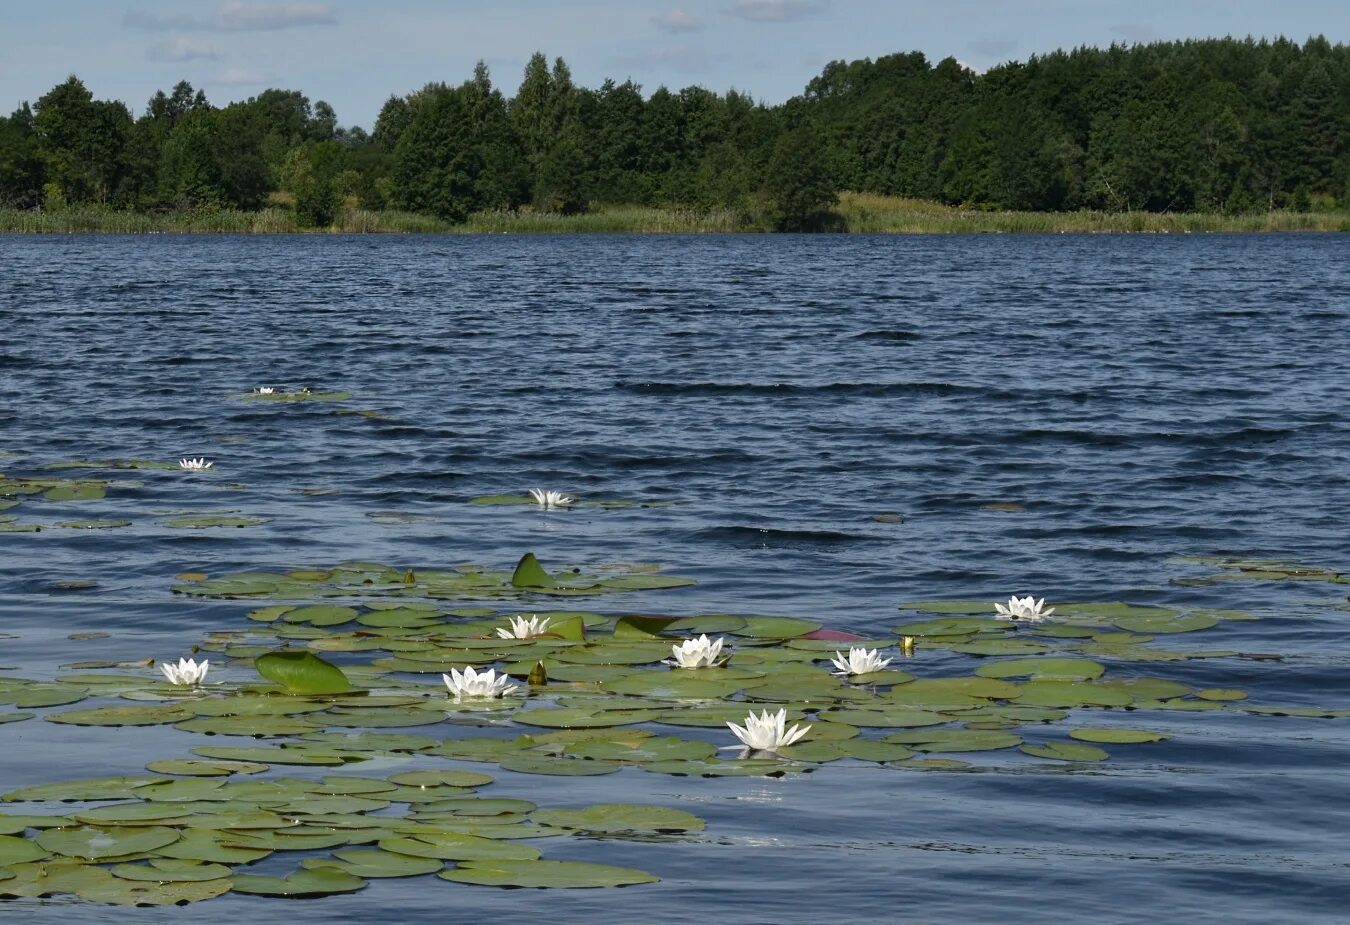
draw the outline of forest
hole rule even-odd
[[[458,224],[481,212],[578,215],[607,205],[636,205],[729,213],[777,230],[828,230],[840,192],[908,197],[980,210],[1246,213],[1350,209],[1350,47],[1317,37],[1304,42],[1227,38],[1063,50],[975,74],[950,57],[934,64],[919,52],[828,64],[797,97],[769,106],[739,91],[644,89],[630,80],[578,87],[565,61],[533,55],[513,96],[506,95],[481,64],[460,84],[435,83],[387,100],[371,130],[342,126],[332,107],[294,90],[270,89],[244,101],[217,107],[185,81],[155,94],[139,117],[122,101],[100,100],[75,75],[0,121],[0,206],[13,210],[57,210],[81,207],[149,213],[292,208],[299,227],[327,227],[346,209],[395,210]]]

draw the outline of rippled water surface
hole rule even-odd
[[[528,549],[546,563],[654,562],[698,585],[587,602],[602,613],[760,613],[811,617],[839,629],[874,636],[920,616],[897,609],[904,600],[1040,598],[1240,609],[1258,617],[1158,641],[1169,648],[1234,652],[1225,658],[1107,666],[1114,676],[1157,674],[1201,688],[1242,688],[1254,703],[1349,708],[1346,584],[1311,581],[1183,582],[1215,572],[1178,555],[1273,558],[1350,569],[1350,247],[1344,237],[98,237],[0,237],[0,451],[0,472],[30,475],[65,460],[212,458],[214,471],[101,473],[142,483],[72,506],[29,501],[7,512],[48,530],[0,535],[0,613],[5,673],[51,679],[72,661],[178,656],[216,629],[244,629],[252,601],[198,601],[170,595],[175,574],[326,565],[352,559],[431,567],[473,562],[508,568]],[[1165,730],[1173,738],[1149,746],[1108,746],[1110,760],[1088,767],[1035,762],[1015,752],[973,756],[974,771],[920,772],[842,761],[782,779],[687,779],[629,770],[593,779],[499,773],[493,794],[566,806],[620,800],[685,808],[708,820],[701,835],[641,843],[574,839],[545,855],[635,865],[661,876],[661,884],[613,891],[507,891],[420,880],[382,880],[349,897],[295,904],[235,895],[180,909],[131,911],[51,900],[0,904],[0,916],[89,921],[320,921],[346,915],[415,922],[546,916],[550,921],[776,922],[1345,921],[1350,917],[1346,720],[1230,711],[1077,711],[1073,719]],[[138,772],[149,758],[184,756],[197,739],[171,728],[94,730],[33,720],[0,725],[0,790],[62,777]],[[540,484],[592,498],[674,504],[555,512],[467,503]],[[271,521],[245,530],[172,530],[162,515],[183,510],[236,511]],[[242,400],[258,384],[348,390],[350,402],[278,404]],[[969,674],[979,657],[923,647],[903,667],[919,675]],[[123,530],[54,529],[70,516],[129,519]]]

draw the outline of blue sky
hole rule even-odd
[[[950,55],[978,69],[1061,47],[1233,34],[1304,39],[1319,32],[1334,42],[1350,42],[1350,0],[739,0],[176,0],[5,0],[0,5],[0,109],[8,112],[25,100],[33,100],[74,72],[101,98],[123,99],[138,115],[153,92],[186,78],[218,104],[253,95],[270,86],[298,89],[334,105],[342,123],[370,127],[384,99],[434,80],[460,82],[480,58],[487,62],[498,85],[513,93],[527,57],[536,50],[567,59],[578,82],[595,87],[606,77],[631,78],[650,92],[662,84],[675,88],[696,83],[720,91],[733,87],[771,103],[796,95],[825,62],[920,49],[935,61]]]

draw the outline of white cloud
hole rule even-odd
[[[183,62],[201,59],[213,60],[217,58],[217,54],[211,47],[197,43],[190,38],[178,37],[171,40],[154,44],[146,50],[147,60],[159,62]]]
[[[123,18],[123,24],[128,27],[153,31],[180,30],[219,32],[241,32],[274,31],[289,28],[336,24],[336,20],[331,4],[315,2],[245,2],[234,0],[220,5],[216,12],[205,17],[186,15],[173,15],[163,16],[136,10],[128,11]]]
[[[826,6],[825,0],[736,0],[727,12],[732,16],[752,22],[775,23],[793,22],[808,18],[824,10]]]
[[[956,63],[966,70],[978,75],[983,73],[983,69],[976,66],[959,58],[955,58]]]
[[[699,32],[704,30],[705,26],[703,22],[692,16],[682,8],[678,8],[653,18],[655,25],[662,31],[674,34]]]

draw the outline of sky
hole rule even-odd
[[[477,59],[485,60],[497,85],[513,95],[528,57],[536,51],[566,59],[578,84],[597,87],[605,78],[631,79],[650,93],[663,84],[673,89],[696,84],[721,92],[733,88],[772,104],[798,94],[827,62],[919,50],[935,62],[951,55],[979,72],[1002,62],[1066,47],[1225,35],[1306,38],[1320,33],[1333,42],[1350,42],[1350,0],[503,0],[0,0],[0,111],[38,98],[73,72],[99,97],[124,100],[138,116],[153,93],[186,78],[217,106],[254,95],[269,87],[296,89],[334,105],[341,124],[370,128],[384,100],[436,80],[456,83],[468,78]]]

